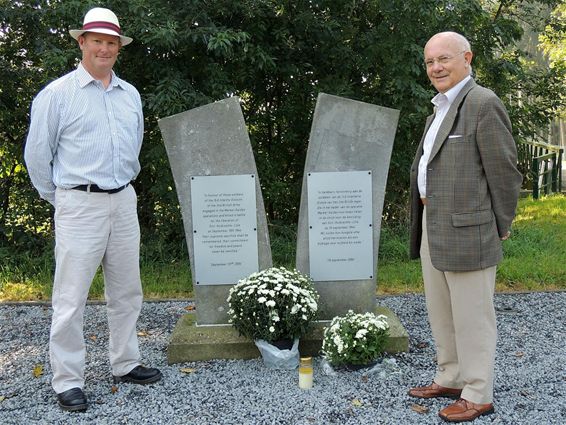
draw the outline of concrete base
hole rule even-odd
[[[213,325],[197,326],[195,314],[190,313],[183,316],[178,322],[172,334],[167,353],[168,364],[196,361],[204,361],[214,359],[249,359],[259,357],[259,352],[253,341],[238,335],[237,331],[230,325]],[[408,334],[395,314],[389,309],[385,307],[376,307],[376,314],[386,314],[390,328],[390,336],[384,350],[388,353],[408,352]],[[320,354],[322,342],[323,331],[330,321],[319,321],[314,324],[310,332],[300,340],[299,350],[302,356],[316,356]]]

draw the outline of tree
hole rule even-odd
[[[553,11],[551,15],[550,20],[539,38],[541,48],[548,57],[550,69],[554,72],[560,82],[566,87],[566,3],[560,3]],[[561,103],[560,108],[560,114],[562,118],[566,119],[566,97],[563,95],[558,99]]]
[[[146,120],[146,132],[141,156],[142,170],[136,182],[145,256],[160,258],[178,255],[182,248],[184,234],[174,185],[157,123],[160,118],[236,94],[240,98],[255,154],[269,220],[296,223],[302,176],[313,110],[319,91],[402,110],[388,180],[384,220],[402,224],[406,218],[409,167],[426,117],[431,111],[430,99],[434,94],[424,70],[422,48],[430,36],[442,30],[456,30],[469,38],[475,51],[474,68],[477,79],[500,95],[508,106],[519,138],[528,137],[548,122],[564,100],[563,67],[543,68],[530,63],[517,45],[526,21],[544,27],[549,21],[524,12],[533,7],[557,6],[558,0],[530,0],[327,0],[307,1],[273,0],[189,0],[182,2],[167,0],[115,0],[107,2],[120,18],[123,29],[136,41],[122,50],[116,69],[118,74],[135,85],[142,95]],[[38,199],[27,178],[21,157],[28,124],[30,102],[39,89],[50,81],[74,68],[80,55],[75,41],[68,36],[68,29],[78,27],[86,11],[96,3],[89,0],[0,0],[0,155],[0,231],[0,246],[14,246],[20,237],[38,247],[50,231],[50,207]],[[527,103],[520,92],[532,94]]]

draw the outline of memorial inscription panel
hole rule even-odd
[[[371,171],[349,171],[347,172],[315,172],[307,174],[310,276],[316,281],[360,280],[373,278],[372,200]]]
[[[191,176],[191,189],[195,276],[194,282],[198,285],[205,285],[234,283],[250,274],[259,270],[258,259],[255,175],[231,175],[227,176]]]

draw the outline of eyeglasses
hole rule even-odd
[[[451,60],[460,55],[466,52],[467,51],[462,51],[453,56],[448,56],[446,55],[440,56],[436,58],[427,59],[424,63],[426,68],[430,68],[436,63],[437,63],[441,65],[445,65],[451,61]]]

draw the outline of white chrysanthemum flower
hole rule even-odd
[[[344,349],[344,345],[342,340],[340,336],[338,335],[336,335],[333,339],[334,342],[337,348],[338,353],[342,353],[342,352]]]
[[[266,302],[267,299],[266,298],[262,296],[263,297],[258,298],[258,303],[263,304],[265,302]]]
[[[272,326],[270,326],[269,330],[272,334],[275,330],[276,329]]]
[[[276,304],[277,303],[273,300],[270,300],[265,303],[266,305],[266,306],[270,307],[274,307]]]

